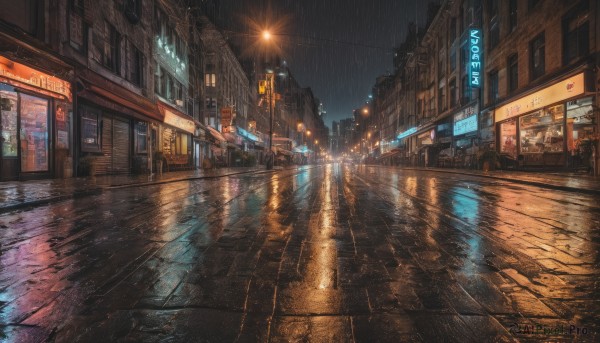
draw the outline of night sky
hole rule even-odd
[[[275,27],[272,32],[277,36],[277,43],[294,76],[303,87],[311,87],[314,93],[323,103],[327,112],[325,122],[331,129],[331,121],[352,117],[352,111],[365,103],[377,76],[393,72],[393,48],[404,40],[409,22],[416,20],[421,27],[426,19],[427,0],[283,0],[275,1],[255,0],[221,0],[219,17],[223,20],[220,26],[233,31],[251,34],[266,22]]]

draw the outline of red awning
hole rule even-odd
[[[209,126],[207,126],[207,128],[212,136],[217,140],[222,142],[226,142],[227,141],[225,137],[218,131],[215,129]]]
[[[85,89],[81,95],[85,96],[89,92],[113,102],[143,115],[151,119],[162,122],[164,118],[160,113],[155,103],[146,98],[127,89],[89,70],[85,69],[80,72],[80,80],[83,84]]]

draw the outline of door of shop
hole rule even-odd
[[[129,173],[130,169],[130,156],[131,142],[130,125],[129,121],[114,117],[104,116],[102,120],[102,151],[103,155],[99,160],[97,170],[99,174],[118,174]]]
[[[38,175],[49,172],[49,132],[48,128],[49,108],[49,101],[45,99],[17,92],[4,85],[0,90],[0,180],[17,180],[22,172],[28,175]]]

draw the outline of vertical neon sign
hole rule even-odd
[[[469,48],[470,54],[469,68],[470,82],[470,88],[480,88],[483,80],[481,75],[482,63],[482,48],[481,29],[469,29],[469,38],[470,44]]]

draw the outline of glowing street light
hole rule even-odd
[[[269,41],[272,37],[271,33],[267,30],[265,30],[264,32],[263,30],[262,36],[264,40]]]

